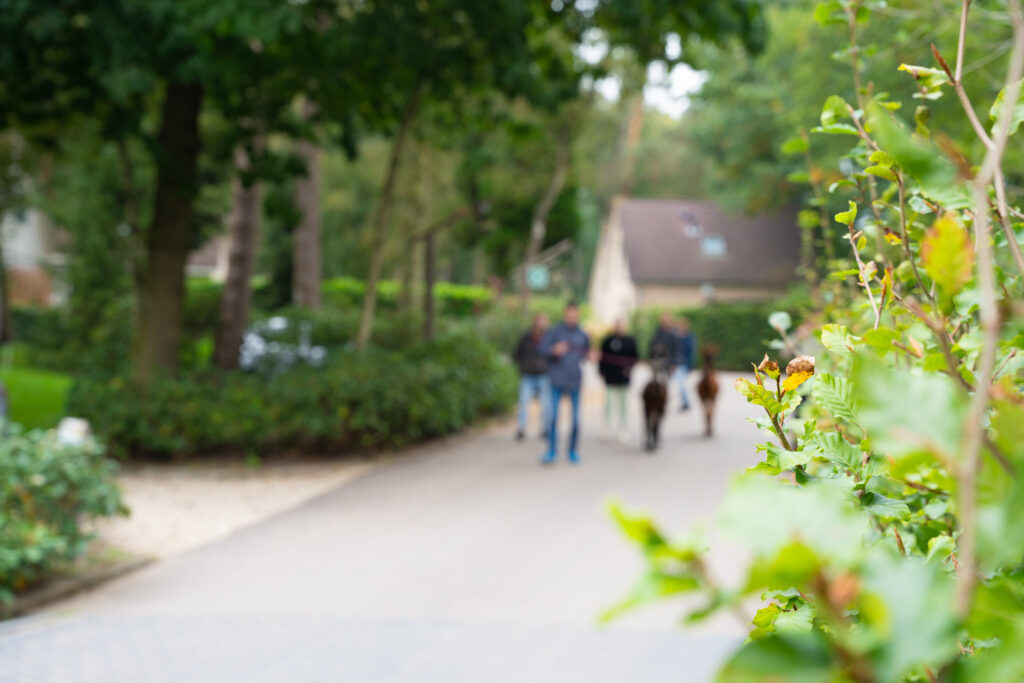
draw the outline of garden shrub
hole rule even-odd
[[[103,456],[103,451],[96,442],[91,440],[82,445],[61,444],[55,431],[37,430],[23,433],[17,425],[8,425],[9,432],[0,441],[0,599],[9,601],[15,592],[25,588],[63,567],[84,553],[91,536],[83,526],[89,519],[125,513],[114,479],[116,464]]]
[[[498,413],[511,405],[515,397],[515,371],[490,345],[470,334],[449,334],[430,342],[412,345],[401,351],[372,347],[361,353],[336,347],[330,351],[325,367],[296,366],[286,373],[269,376],[244,373],[196,372],[155,380],[145,388],[131,387],[126,376],[93,375],[76,379],[69,400],[70,410],[90,420],[96,432],[122,454],[168,455],[242,450],[266,452],[295,446],[336,451],[395,447],[456,431],[478,417]]]
[[[961,105],[973,107],[940,53],[950,46],[919,46],[922,59],[938,61],[938,67],[901,65],[917,92],[910,114],[886,93],[856,87],[854,103],[835,95],[826,98],[818,126],[783,143],[781,151],[817,163],[810,150],[825,135],[837,135],[851,145],[836,167],[842,179],[826,184],[827,171],[816,165],[796,178],[811,185],[809,208],[800,214],[807,257],[836,230],[845,236],[846,254],[821,258],[830,278],[815,282],[820,305],[816,358],[800,354],[788,363],[755,354],[756,374],[736,379],[736,389],[759,414],[755,423],[767,439],[756,447],[763,459],[733,482],[720,513],[719,530],[749,547],[751,559],[737,582],[725,583],[712,572],[699,538],[672,539],[646,516],[612,508],[621,528],[640,549],[648,564],[634,591],[608,615],[654,600],[695,592],[701,597],[687,619],[693,623],[721,610],[744,613],[752,600],[761,599],[748,635],[719,672],[718,681],[991,682],[1024,680],[1024,317],[1019,303],[1024,279],[1019,202],[1003,179],[1002,152],[1019,151],[1024,109],[1024,50],[1015,48],[1005,89],[985,97],[986,124],[971,125],[972,140],[964,142],[932,128],[931,103],[957,88]],[[857,57],[874,51],[856,43],[858,26],[882,3],[832,0],[818,4],[814,16],[852,41],[836,53],[858,67]],[[962,64],[968,24],[980,10],[963,1],[957,55],[947,54],[948,64]],[[1024,24],[1018,1],[1009,3],[1016,45],[1024,49]],[[985,82],[969,82],[971,95],[981,100]],[[783,346],[799,351],[782,323]],[[844,209],[833,216],[826,203],[839,199]]]
[[[714,344],[719,347],[718,367],[722,369],[745,371],[750,370],[752,359],[759,360],[770,347],[773,330],[764,322],[770,313],[779,309],[777,304],[770,302],[750,303],[711,303],[701,308],[673,309],[652,309],[639,311],[634,315],[633,328],[642,353],[646,353],[650,339],[657,327],[659,317],[663,310],[667,310],[674,315],[686,317],[699,345]],[[798,307],[793,306],[787,311],[793,316],[798,315]]]

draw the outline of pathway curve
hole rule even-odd
[[[41,615],[0,625],[0,681],[53,682],[246,681],[468,682],[541,681],[707,681],[725,651],[743,636],[742,626],[732,621],[714,621],[696,631],[679,631],[680,605],[660,606],[628,616],[604,630],[594,625],[595,614],[624,594],[642,566],[636,553],[616,532],[603,507],[610,495],[651,510],[669,529],[683,530],[715,514],[729,477],[755,461],[756,430],[744,419],[753,413],[731,390],[732,377],[725,374],[718,418],[719,435],[709,441],[700,437],[700,416],[694,411],[669,416],[662,451],[652,456],[639,452],[639,426],[633,428],[635,445],[604,444],[597,439],[598,393],[588,396],[581,465],[538,466],[541,441],[513,442],[507,423],[385,459],[363,476],[301,506],[201,548],[168,559]],[[716,543],[711,564],[724,576],[735,570],[739,556]]]

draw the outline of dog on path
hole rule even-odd
[[[718,347],[714,345],[705,345],[702,349],[702,375],[697,385],[697,393],[703,406],[705,421],[705,436],[710,438],[713,434],[713,420],[716,398],[719,390],[719,386],[715,364],[715,360],[719,353]]]
[[[645,421],[645,450],[651,452],[657,449],[660,441],[660,426],[665,415],[668,396],[667,384],[667,372],[655,362],[652,366],[653,373],[652,377],[645,387],[642,393]]]

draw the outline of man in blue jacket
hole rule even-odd
[[[579,462],[578,443],[580,396],[582,377],[582,363],[586,360],[590,350],[589,336],[579,326],[579,307],[571,302],[565,309],[563,321],[548,331],[541,347],[548,359],[548,377],[551,385],[550,418],[548,433],[549,444],[547,452],[541,460],[542,464],[552,464],[556,457],[558,416],[562,396],[570,397],[572,412],[572,427],[568,451],[568,462],[575,464]]]
[[[689,322],[685,317],[681,317],[677,324],[677,337],[676,342],[675,377],[679,386],[681,398],[681,411],[688,411],[690,404],[687,388],[687,377],[690,371],[694,370],[696,340],[694,335],[690,329]]]

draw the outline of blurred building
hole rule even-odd
[[[591,276],[589,300],[596,316],[607,324],[638,309],[656,307],[694,307],[714,301],[756,301],[780,296],[794,280],[799,259],[800,241],[795,209],[757,216],[727,213],[714,201],[642,199],[619,197],[614,200],[598,245]]]
[[[43,213],[33,208],[22,211],[13,211],[3,215],[0,225],[3,256],[7,271],[8,302],[16,306],[48,306],[59,302],[63,293],[60,274],[66,262],[64,251],[65,236],[55,228]]]

